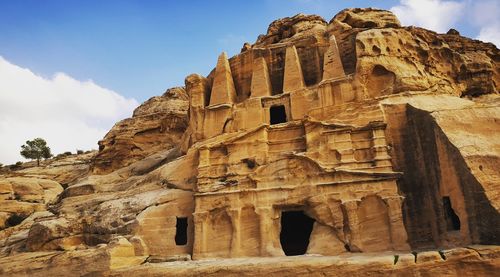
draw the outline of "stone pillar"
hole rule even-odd
[[[404,227],[402,211],[402,203],[403,197],[399,196],[383,198],[388,207],[388,213],[390,226],[390,230],[392,245],[394,250],[409,250],[410,248],[407,242],[407,235],[405,227]]]
[[[204,258],[207,252],[207,242],[208,222],[209,212],[198,212],[194,213],[193,212],[194,232],[193,256],[193,259],[197,259]]]
[[[353,200],[351,201],[347,201],[342,203],[343,206],[347,214],[348,219],[348,223],[350,234],[348,235],[350,247],[352,252],[359,252],[362,247],[359,231],[359,221],[357,213],[358,205],[358,200]]]
[[[227,210],[228,215],[230,216],[232,227],[232,237],[231,244],[230,257],[237,257],[241,256],[241,210],[242,209],[239,208],[235,209],[231,209]]]
[[[214,80],[212,86],[210,101],[211,106],[215,105],[226,104],[234,104],[236,97],[236,92],[232,75],[231,70],[227,56],[228,55],[224,52],[219,56],[215,72]]]
[[[238,130],[243,129],[251,129],[259,126],[265,123],[265,113],[264,115],[265,110],[262,106],[261,99],[259,98],[248,98],[244,103],[246,110],[240,114],[244,114],[238,121]],[[239,112],[234,113],[237,115]]]
[[[259,57],[254,59],[253,66],[253,70],[251,82],[251,97],[256,97],[271,96],[272,92],[271,84],[267,65],[265,60],[263,57]]]
[[[323,76],[322,80],[324,81],[330,79],[335,79],[345,77],[345,74],[341,60],[335,37],[333,34],[330,38],[330,44],[328,49],[324,56],[323,71]]]
[[[192,131],[192,143],[203,139],[203,129],[204,118],[205,98],[206,94],[209,88],[208,80],[204,77],[197,74],[192,74],[185,78],[185,82],[186,90],[189,96],[189,127]]]
[[[375,149],[375,159],[380,159],[378,160],[385,159],[390,159],[390,157],[388,154],[387,149],[387,145],[385,137],[385,133],[383,129],[374,129],[373,132],[373,146]]]
[[[327,200],[327,204],[332,216],[333,224],[334,229],[337,235],[340,240],[345,242],[346,241],[344,231],[344,217],[341,206],[341,202],[338,200],[334,200],[330,198],[330,199]]]
[[[299,58],[296,49],[294,45],[287,47],[286,51],[285,66],[284,72],[283,91],[285,93],[287,93],[304,88],[305,86],[304,80]]]
[[[354,152],[352,143],[351,134],[348,132],[339,132],[334,134],[334,144],[336,149],[341,155],[341,164],[355,162],[354,156]]]
[[[279,246],[279,240],[277,235],[275,231],[276,227],[273,219],[274,215],[274,211],[272,207],[257,207],[255,210],[259,217],[260,241],[260,256],[284,256],[284,252]]]

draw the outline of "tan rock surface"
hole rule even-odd
[[[433,255],[439,256],[439,261],[419,261],[406,265],[394,264],[395,256],[390,254],[372,255],[343,255],[331,257],[313,257],[307,256],[260,259],[235,259],[218,261],[196,262],[181,262],[158,264],[148,264],[128,269],[120,270],[109,274],[113,276],[127,275],[142,276],[186,276],[190,275],[211,276],[252,276],[259,275],[282,276],[338,276],[342,275],[357,276],[420,276],[425,275],[448,276],[466,275],[487,276],[495,276],[500,267],[494,258],[481,258],[478,254],[458,255],[448,260],[442,260],[438,252],[434,250]],[[409,254],[414,261],[414,255]]]
[[[415,151],[402,151],[393,156],[397,169],[408,173],[400,181],[400,187],[406,198],[406,216],[413,218],[405,224],[415,246],[420,245],[434,247],[454,245],[462,243],[478,243],[498,240],[498,232],[486,226],[497,226],[500,222],[498,206],[499,177],[497,168],[499,161],[499,141],[490,136],[500,131],[498,105],[478,103],[468,100],[444,96],[418,95],[384,100],[390,130],[393,135],[390,140],[394,147],[406,149],[419,149]],[[451,202],[451,206],[460,219],[458,230],[448,223],[443,200],[447,197]],[[415,163],[415,155],[424,156]],[[439,212],[431,211],[437,208]]]
[[[20,224],[22,221],[33,213],[39,211],[44,211],[49,203],[53,202],[59,194],[63,191],[63,187],[58,182],[50,180],[44,179],[24,177],[13,177],[5,178],[1,177],[0,180],[0,230]]]
[[[28,167],[1,173],[0,190],[0,275],[70,276],[77,267],[80,275],[176,275],[230,276],[241,275],[288,275],[419,276],[427,275],[452,276],[460,275],[493,276],[499,270],[500,216],[499,139],[499,50],[493,45],[451,34],[438,34],[421,28],[403,27],[391,12],[373,9],[348,9],[340,12],[329,23],[317,16],[299,15],[274,21],[254,45],[246,44],[240,54],[230,58],[222,54],[210,76],[190,75],[185,80],[186,87],[170,89],[163,96],[153,97],[135,110],[133,116],[116,124],[100,143],[100,152],[48,162],[41,167]]]
[[[272,22],[268,28],[266,35],[260,35],[255,43],[254,47],[264,47],[276,43],[297,40],[310,36],[317,37],[321,37],[327,25],[325,20],[319,16],[315,15],[311,15],[297,14],[296,16],[279,19]]]
[[[142,159],[156,152],[175,147],[179,142],[182,135],[187,127],[187,121],[188,99],[186,93],[183,88],[173,88],[168,90],[161,96],[153,97],[138,107],[134,112],[132,117],[118,122],[99,143],[99,152],[96,156],[93,165],[93,173],[98,174],[104,174],[128,165],[135,161]]]

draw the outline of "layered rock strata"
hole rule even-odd
[[[36,201],[31,215],[14,226],[4,224],[5,229],[0,231],[0,263],[4,274],[64,275],[77,267],[83,268],[82,275],[173,275],[184,274],[229,275],[272,274],[276,275],[323,274],[385,275],[390,273],[399,276],[435,274],[452,276],[461,274],[494,275],[499,269],[497,246],[500,242],[499,163],[500,143],[496,135],[499,130],[499,50],[493,45],[462,37],[456,33],[440,34],[416,27],[403,27],[391,12],[373,9],[348,9],[340,12],[329,23],[317,16],[298,15],[273,22],[265,35],[261,35],[253,45],[246,44],[239,55],[229,58],[223,53],[219,56],[215,69],[206,77],[195,74],[186,77],[185,87],[168,90],[163,96],[150,99],[135,111],[133,117],[117,124],[100,143],[100,149],[84,174],[75,173],[59,187],[48,185],[49,174],[35,185],[20,185],[9,175],[0,184],[0,194],[9,199],[17,193],[20,201]]]

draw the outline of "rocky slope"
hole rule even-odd
[[[88,174],[90,170],[91,160],[95,155],[95,152],[90,152],[86,154],[76,155],[71,155],[49,161],[42,162],[40,167],[36,167],[34,163],[28,163],[24,166],[14,166],[12,170],[7,167],[2,168],[0,178],[0,230],[7,229],[4,236],[16,228],[14,226],[23,223],[46,213],[49,204],[54,203],[63,190],[78,179]]]
[[[210,91],[216,78],[216,69],[208,76],[191,75],[186,78],[186,88],[174,88],[145,102],[134,111],[133,117],[117,123],[99,143],[99,152],[72,156],[37,167],[2,173],[0,177],[0,276],[65,276],[78,274],[82,276],[203,275],[211,276],[328,274],[416,276],[425,275],[455,276],[459,274],[494,276],[500,269],[500,233],[500,177],[499,172],[500,142],[496,135],[500,129],[500,99],[498,93],[500,81],[500,51],[493,45],[463,37],[453,32],[441,34],[415,27],[403,27],[391,12],[373,9],[346,9],[336,15],[328,22],[318,16],[301,14],[273,22],[254,44],[245,44],[241,53],[228,60],[239,105],[251,97],[254,57],[263,57],[269,72],[269,89],[274,96],[283,91],[286,52],[282,45],[295,45],[306,88],[320,86],[324,72],[324,57],[334,36],[346,76],[339,87],[344,99],[356,100],[310,111],[307,118],[319,118],[331,125],[365,127],[375,122],[387,124],[385,133],[393,169],[401,174],[396,186],[404,199],[402,212],[410,250],[387,251],[382,254],[359,253],[340,244],[341,256],[307,256],[190,261],[194,242],[191,238],[182,246],[172,245],[170,238],[176,235],[176,216],[190,217],[195,210],[195,193],[200,193],[199,166],[204,147],[219,144],[228,144],[241,134],[228,132],[209,138],[204,137],[202,111],[210,101]],[[450,232],[454,224],[446,218],[445,197],[461,219],[459,232]],[[247,170],[259,166],[259,161],[246,159]],[[232,185],[225,179],[212,181],[220,187]],[[368,212],[359,222],[374,220]],[[192,98],[195,93],[208,96],[201,100]],[[231,130],[231,123],[224,122],[224,130]],[[190,220],[188,233],[194,233]],[[325,242],[330,234],[322,234]]]
[[[92,172],[95,174],[104,174],[128,165],[135,161],[140,160],[158,151],[175,147],[178,143],[182,135],[187,127],[188,121],[187,113],[188,109],[188,96],[183,88],[170,88],[161,96],[156,96],[151,98],[135,109],[131,118],[124,119],[116,124],[99,143],[99,152],[96,156],[93,165]]]

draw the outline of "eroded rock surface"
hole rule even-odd
[[[123,120],[117,123],[99,143],[99,152],[95,158],[93,165],[93,173],[98,174],[104,174],[128,165],[135,161],[140,160],[152,154],[162,150],[175,147],[180,141],[182,135],[187,127],[188,96],[183,88],[173,88],[168,90],[161,96],[156,96],[151,98],[135,109],[132,117]]]
[[[0,179],[0,274],[62,276],[79,267],[81,275],[198,275],[215,276],[256,275],[350,274],[356,276],[462,275],[493,276],[499,269],[500,185],[499,98],[499,50],[493,45],[462,37],[456,32],[441,34],[415,27],[404,27],[391,12],[374,9],[345,9],[328,22],[318,16],[302,14],[274,21],[254,44],[245,44],[240,54],[229,58],[224,53],[219,56],[214,70],[206,77],[194,74],[185,78],[186,87],[170,89],[164,95],[151,98],[135,110],[133,116],[116,124],[99,144],[100,152],[39,168],[31,167],[4,174]]]

